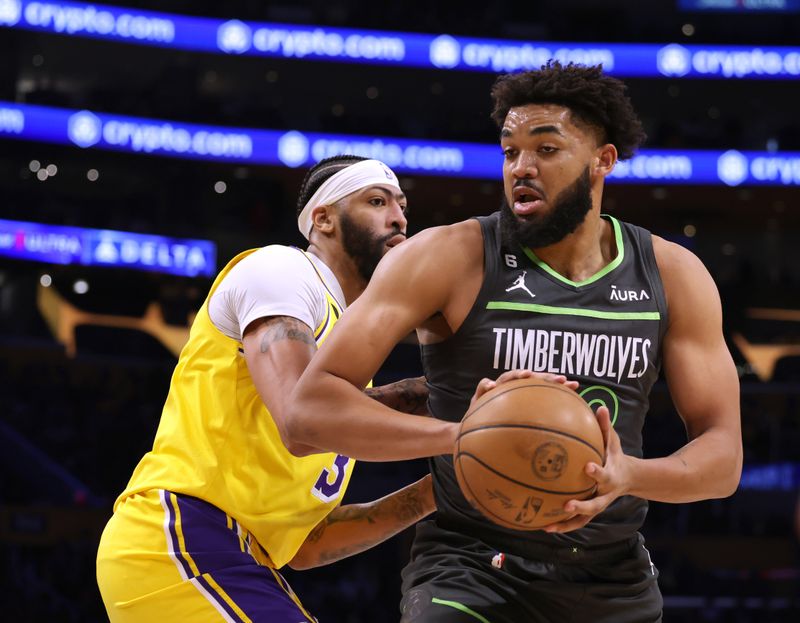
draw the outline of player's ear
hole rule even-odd
[[[609,142],[597,148],[592,164],[592,174],[605,177],[611,173],[618,159],[618,153],[615,146]]]
[[[334,210],[333,206],[328,205],[316,206],[312,211],[312,221],[314,228],[327,235],[331,234],[334,230],[334,221],[333,216]]]

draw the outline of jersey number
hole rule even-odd
[[[337,455],[331,469],[325,468],[324,467],[311,491],[312,494],[322,501],[326,503],[336,499],[339,496],[345,475],[345,470],[351,458],[343,455]],[[332,484],[330,481],[332,476],[333,480]]]

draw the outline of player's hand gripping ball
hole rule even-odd
[[[533,530],[571,517],[562,508],[569,499],[587,499],[595,493],[597,483],[584,472],[587,462],[604,463],[604,443],[601,430],[593,411],[576,392],[563,385],[531,377],[502,383],[478,398],[462,420],[454,454],[454,466],[459,485],[467,500],[486,517],[499,525],[518,530]]]

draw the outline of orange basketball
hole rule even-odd
[[[594,494],[597,483],[583,472],[587,463],[594,462],[602,465],[604,460],[604,442],[599,424],[591,409],[577,393],[563,385],[534,378],[524,378],[501,384],[480,397],[462,420],[454,454],[454,466],[459,485],[467,500],[487,518],[502,526],[519,530],[533,530],[570,517],[562,508],[569,499],[586,499]]]

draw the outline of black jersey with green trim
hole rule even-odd
[[[477,299],[458,331],[449,340],[421,347],[423,366],[430,389],[429,407],[434,418],[459,422],[468,407],[478,381],[485,377],[493,379],[509,369],[523,369],[561,374],[580,383],[578,391],[591,407],[607,406],[625,454],[642,457],[642,429],[649,406],[649,393],[660,372],[662,340],[667,326],[667,309],[663,287],[653,252],[650,232],[607,216],[615,233],[616,257],[595,275],[577,284],[559,275],[529,249],[511,248],[501,238],[499,212],[486,217],[479,217],[484,243],[484,278]],[[586,527],[566,534],[513,531],[491,523],[470,506],[457,485],[451,456],[431,458],[439,520],[455,526],[504,551],[524,556],[526,542],[589,546],[618,542],[633,535],[643,523],[648,502],[632,496],[621,497]]]

